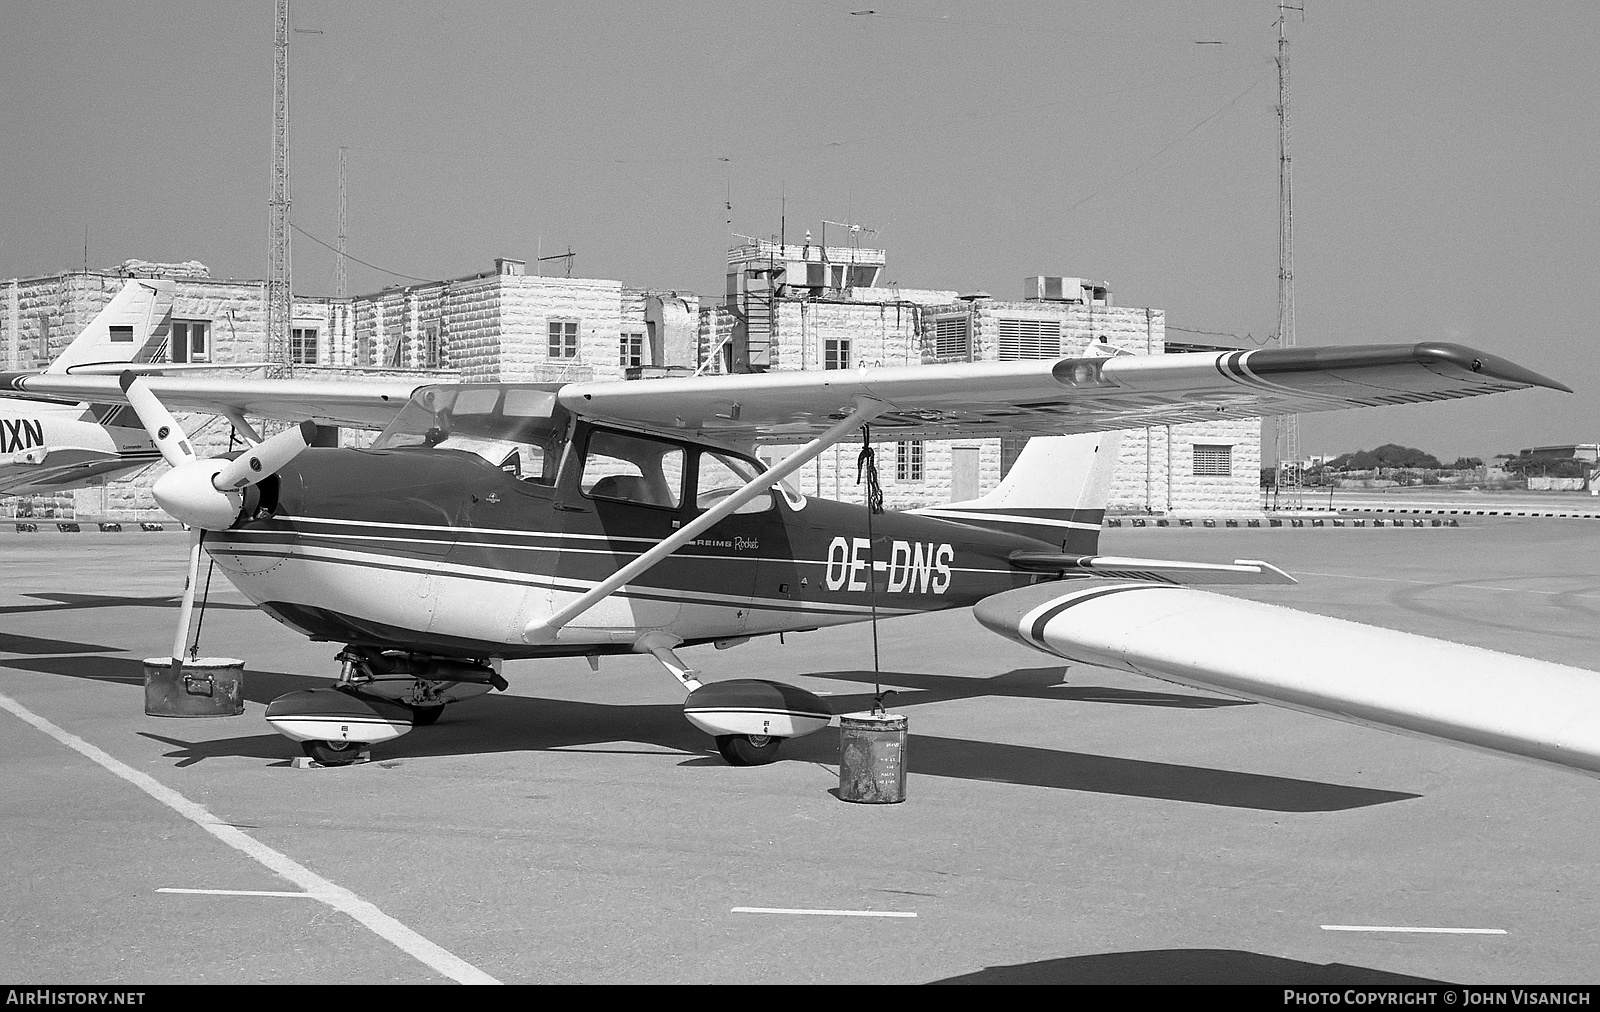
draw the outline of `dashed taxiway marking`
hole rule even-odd
[[[1426,934],[1458,934],[1503,935],[1509,934],[1505,929],[1491,928],[1400,926],[1349,925],[1321,925],[1322,930],[1333,931],[1358,932],[1413,933]]]
[[[204,807],[38,715],[6,695],[0,694],[0,706],[154,798],[225,844],[241,852],[296,885],[311,896],[344,913],[437,972],[460,983],[497,984],[501,982],[430,941],[349,890],[335,884],[213,815]]]
[[[155,892],[173,894],[286,898],[319,898],[314,893],[299,891],[235,890],[168,887],[160,887]]]
[[[730,912],[736,913],[795,915],[910,918],[919,916],[914,912],[822,909],[791,908],[735,907]]]

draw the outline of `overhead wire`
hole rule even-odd
[[[1262,347],[1270,343],[1272,338],[1255,339],[1251,333],[1240,334],[1232,332],[1223,332],[1197,329],[1178,326],[1169,323],[1165,326],[1165,330],[1193,334],[1228,337],[1238,340],[1245,340]]]
[[[371,263],[347,253],[342,254],[346,259],[351,260],[382,273],[401,278],[422,282],[434,282],[444,280],[439,278],[418,277],[390,270]],[[290,226],[294,231],[337,254],[339,253],[338,249],[297,225],[291,222]]]
[[[1261,75],[1247,87],[1181,135],[1150,156],[1120,175],[1108,181],[1098,189],[1062,210],[1036,220],[1039,224],[1060,219],[1102,194],[1124,180],[1131,177],[1230,109],[1267,79],[1269,75]]]

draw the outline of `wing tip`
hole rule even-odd
[[[1570,393],[1575,392],[1566,385],[1501,357],[1478,351],[1467,346],[1446,342],[1422,342],[1413,346],[1412,351],[1416,361],[1422,364],[1444,364],[1508,381]]]
[[[1568,386],[1503,358],[1450,342],[1421,342],[1412,344],[1333,346],[1311,346],[1257,349],[1244,352],[1244,361],[1250,372],[1263,376],[1301,372],[1336,372],[1343,369],[1377,368],[1413,364],[1437,370],[1461,371],[1524,387],[1540,387],[1569,393],[1573,392]]]

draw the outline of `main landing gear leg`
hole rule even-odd
[[[716,733],[716,729],[706,727],[704,722],[690,717],[691,721],[704,730],[711,730],[719,752],[730,765],[739,766],[764,765],[775,760],[783,738],[777,735]],[[698,676],[699,672],[691,668],[676,655],[674,648],[682,642],[669,634],[659,631],[652,631],[640,637],[634,646],[636,652],[650,654],[689,691],[691,700],[703,686]]]

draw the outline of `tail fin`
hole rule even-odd
[[[165,345],[170,329],[170,317],[175,285],[170,280],[127,280],[121,291],[46,369],[47,374],[64,374],[84,366],[109,363],[145,362],[152,360]]]
[[[1031,438],[1003,481],[993,492],[974,500],[918,509],[910,512],[1021,534],[1058,547],[1062,552],[1092,555],[1098,552],[1098,540],[1120,449],[1121,431]]]

